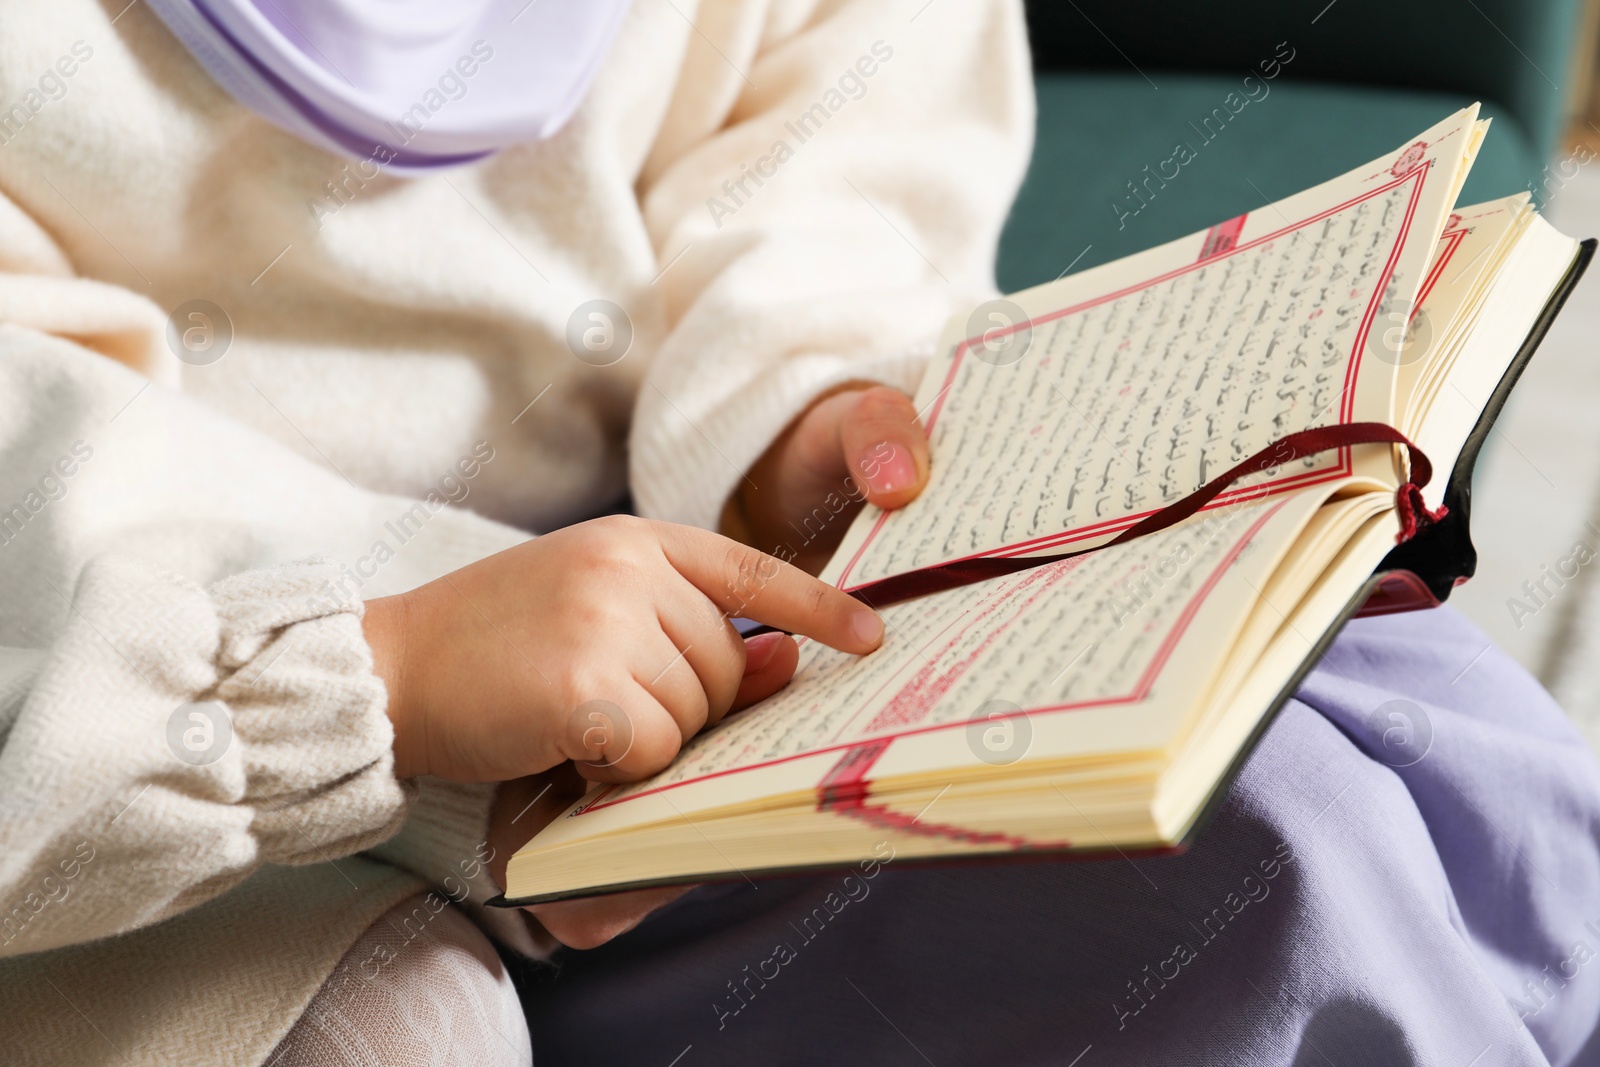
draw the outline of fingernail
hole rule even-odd
[[[885,441],[873,447],[859,463],[870,489],[878,493],[891,493],[911,487],[916,483],[917,472],[914,460],[906,449]]]
[[[864,644],[876,646],[882,639],[884,628],[881,618],[871,609],[862,607],[853,614],[849,625],[853,635]]]
[[[772,661],[781,641],[785,640],[785,634],[772,632],[752,637],[746,641],[746,660],[744,675],[749,676],[760,672]]]

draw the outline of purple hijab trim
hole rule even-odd
[[[624,0],[150,0],[157,14],[224,90],[260,116],[308,142],[350,159],[370,159],[392,172],[420,173],[472,162],[509,145],[545,139],[560,130],[582,102],[608,52],[628,5]]]

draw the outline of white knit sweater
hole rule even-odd
[[[637,0],[588,101],[561,135],[452,172],[409,180],[334,158],[269,126],[224,96],[144,6],[119,0],[0,0],[0,1046],[7,1063],[260,1063],[361,931],[396,901],[431,884],[478,901],[491,891],[478,862],[491,789],[394,779],[384,698],[359,627],[363,598],[404,590],[543,529],[594,513],[630,486],[641,513],[710,527],[740,474],[819,391],[855,377],[913,386],[919,357],[946,315],[990,292],[994,241],[1025,164],[1033,122],[1026,43],[1018,5],[1000,0]],[[586,350],[606,323],[573,312],[598,297],[625,309],[626,355]],[[514,949],[537,951],[519,916],[475,913]]]

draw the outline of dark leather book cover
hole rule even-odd
[[[1592,238],[1582,241],[1571,266],[1551,296],[1480,415],[1459,456],[1446,485],[1443,502],[1449,511],[1445,518],[1389,552],[1376,572],[1384,581],[1358,615],[1380,614],[1436,606],[1447,599],[1454,588],[1474,575],[1478,558],[1470,533],[1473,476],[1478,456],[1512,391],[1531,358],[1593,258],[1597,242]]]

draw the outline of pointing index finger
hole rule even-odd
[[[877,613],[858,600],[775,557],[713,533],[688,526],[662,523],[656,525],[661,546],[671,565],[723,611],[812,638],[841,651],[860,655],[875,650],[882,642],[884,627]]]

